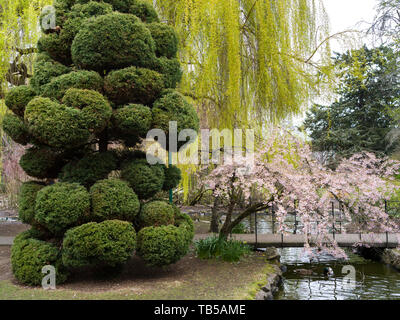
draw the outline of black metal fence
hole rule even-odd
[[[254,232],[256,236],[263,230],[263,234],[268,233],[276,234],[278,222],[277,223],[274,207],[271,207],[263,213],[254,213]],[[330,234],[339,234],[343,232],[345,224],[349,222],[345,217],[343,203],[336,201],[332,201],[329,208],[332,224],[330,230]],[[287,217],[285,221],[285,226],[294,234],[301,233],[303,227],[296,211],[297,204],[294,204],[292,212],[288,213]],[[385,212],[391,217],[396,218],[400,218],[400,201],[384,201]],[[320,222],[321,221],[313,221],[312,223],[317,228]],[[268,226],[263,226],[260,219],[261,217],[263,222],[269,222]]]

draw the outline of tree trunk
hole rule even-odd
[[[107,152],[108,150],[108,135],[107,128],[104,132],[101,133],[99,144],[99,151],[102,152]]]
[[[222,238],[227,238],[231,232],[233,227],[232,226],[232,216],[235,205],[235,201],[234,203],[233,199],[229,205],[227,214],[225,222],[220,232],[220,236],[224,237]]]
[[[218,210],[219,202],[219,197],[215,197],[214,202],[212,209],[211,221],[210,230],[209,232],[212,233],[218,233],[219,231],[219,215]]]

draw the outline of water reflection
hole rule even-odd
[[[327,255],[319,257],[319,261],[311,261],[302,248],[285,248],[280,250],[281,256],[281,262],[287,266],[287,271],[284,275],[285,278],[283,286],[279,293],[277,294],[276,299],[287,300],[355,300],[359,299],[384,300],[400,299],[400,273],[384,264],[364,259],[348,251],[349,260],[345,261],[339,261],[332,257]],[[356,271],[356,281],[351,285],[343,280],[347,273],[343,274],[342,271],[343,267],[349,265],[353,266]],[[323,271],[325,267],[331,267],[336,275],[330,278],[324,276]],[[313,275],[307,276],[300,275],[294,271],[301,269],[313,270]]]

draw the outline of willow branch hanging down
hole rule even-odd
[[[319,0],[290,0],[286,1],[262,0],[156,0],[156,5],[164,20],[175,27],[180,37],[181,44],[180,61],[191,61],[184,64],[185,74],[181,87],[182,92],[190,92],[193,99],[198,102],[199,111],[208,122],[209,126],[220,128],[249,127],[256,128],[261,131],[266,122],[278,122],[286,117],[300,113],[311,95],[317,92],[332,79],[330,56],[328,19],[323,6]]]

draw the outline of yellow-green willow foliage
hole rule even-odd
[[[32,64],[33,54],[30,54],[21,56],[18,50],[30,48],[35,45],[40,34],[40,30],[38,26],[38,18],[43,7],[52,3],[52,0],[0,0],[0,84],[2,92],[6,91],[9,84],[5,79],[10,67],[10,63],[19,58],[18,62],[24,62],[29,69]]]
[[[307,103],[309,97],[319,89],[322,82],[330,76],[330,51],[328,37],[328,21],[323,5],[317,0],[147,0],[155,3],[164,20],[175,27],[180,37],[181,44],[180,57],[184,70],[184,76],[181,87],[182,92],[193,97],[197,103],[204,125],[214,126],[218,128],[251,127],[261,129],[266,123],[277,122],[289,116],[298,114]]]

